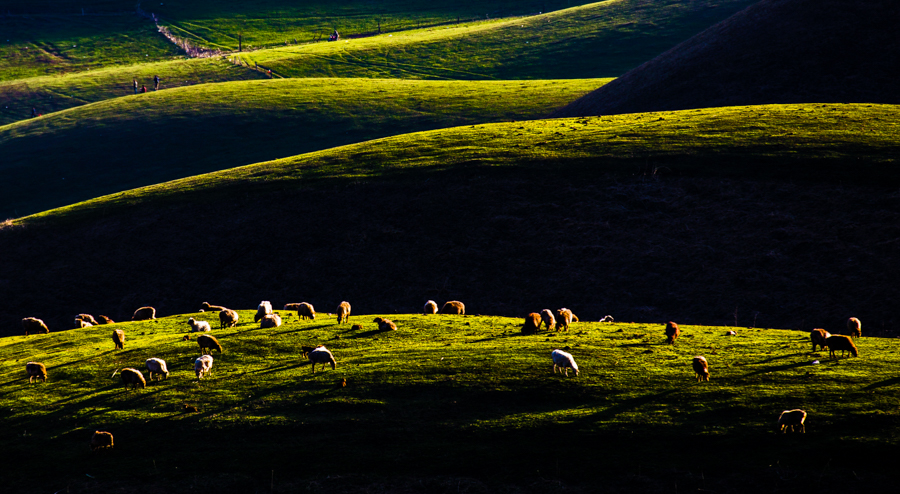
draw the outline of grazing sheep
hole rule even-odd
[[[295,311],[299,310],[300,304],[301,303],[288,303],[290,304],[286,304],[283,308],[284,311]]]
[[[301,349],[302,357],[307,357],[310,352],[315,351],[316,347],[305,346],[301,346]]]
[[[210,324],[206,321],[197,321],[193,318],[190,318],[188,322],[191,328],[191,332],[210,332],[211,330]]]
[[[218,312],[228,309],[224,307],[216,305],[212,305],[207,302],[202,302],[201,307],[201,311]]]
[[[521,329],[521,333],[524,335],[531,335],[536,334],[540,327],[542,323],[541,314],[536,313],[532,312],[527,315],[523,326]]]
[[[124,345],[125,337],[124,331],[119,329],[115,329],[112,335],[112,338],[116,349],[124,349]]]
[[[303,319],[308,319],[315,320],[316,316],[315,311],[312,305],[306,302],[303,302],[298,305],[297,313],[298,311],[298,318]]]
[[[276,328],[282,326],[282,320],[280,315],[274,313],[265,316],[261,321],[260,326],[261,329],[272,328]]]
[[[812,343],[812,351],[815,352],[818,345],[824,351],[826,344],[826,340],[832,335],[823,329],[818,328],[811,331],[810,336]]]
[[[680,336],[680,330],[678,326],[675,322],[669,321],[666,325],[665,332],[667,339],[667,344],[674,344],[675,340]]]
[[[156,318],[155,316],[156,312],[155,308],[149,306],[145,306],[138,309],[133,313],[132,321],[152,320]]]
[[[239,315],[236,311],[228,309],[224,309],[219,312],[220,325],[220,329],[235,327],[239,319]]]
[[[103,448],[113,448],[114,445],[113,440],[113,436],[111,433],[103,431],[95,431],[92,436],[90,442],[90,447],[92,451]]]
[[[605,316],[598,321],[601,322],[610,322],[610,323],[614,322],[614,320],[613,316],[609,315],[607,315]]]
[[[46,368],[43,363],[37,362],[27,362],[26,365],[26,372],[29,377],[29,383],[32,383],[34,378],[39,378],[42,382],[46,382],[47,378],[47,373]]]
[[[338,324],[345,322],[349,323],[349,319],[351,311],[351,308],[349,303],[343,300],[339,305],[336,311],[337,316]]]
[[[572,355],[564,351],[558,349],[552,350],[551,356],[553,363],[553,369],[555,374],[558,368],[565,371],[566,378],[568,375],[568,369],[571,368],[575,371],[577,377],[579,374],[579,370],[577,364],[576,364]]]
[[[154,373],[162,374],[167,381],[169,373],[166,363],[164,360],[157,358],[151,358],[146,360],[146,365],[148,369],[149,373],[149,378],[152,382]]]
[[[556,311],[557,330],[568,331],[568,327],[572,322],[577,320],[571,310],[565,308],[561,308]]]
[[[211,373],[211,369],[213,364],[213,357],[210,355],[203,355],[194,360],[194,364],[195,372],[198,380],[207,374]]]
[[[692,366],[695,372],[698,382],[709,381],[710,373],[708,367],[708,363],[704,356],[694,356],[692,362]]]
[[[94,325],[89,322],[82,319],[80,319],[76,318],[74,321],[75,329],[79,329],[84,328],[91,327]]]
[[[465,315],[465,307],[463,303],[459,301],[447,301],[443,306],[440,312],[442,314]]]
[[[393,321],[379,317],[376,317],[373,322],[377,323],[380,331],[396,330],[397,328],[396,324]]]
[[[258,309],[254,319],[255,324],[267,315],[273,313],[272,306],[269,301],[261,301],[259,305],[258,304]]]
[[[201,350],[201,353],[206,353],[207,349],[211,355],[212,350],[217,350],[221,353],[223,353],[222,347],[219,343],[216,338],[210,335],[200,335],[197,339],[198,344]]]
[[[805,421],[808,413],[800,409],[795,409],[793,410],[786,410],[781,413],[778,420],[779,429],[780,429],[782,433],[786,433],[788,428],[790,428],[792,432],[796,432],[797,428],[799,427],[801,433],[805,433]]]
[[[32,317],[22,318],[22,325],[26,336],[30,334],[44,334],[49,333],[49,330],[45,323],[40,319]]]
[[[540,314],[541,319],[543,324],[545,324],[548,331],[553,329],[556,325],[556,321],[552,311],[548,309],[544,309]]]
[[[858,350],[850,337],[843,335],[833,335],[825,339],[825,345],[829,348],[831,357],[835,357],[835,351],[840,349],[842,358],[845,351],[849,351],[853,357],[858,357]]]
[[[355,331],[359,331],[363,330],[363,326],[360,324],[354,324],[351,328],[351,330]]]
[[[76,321],[80,320],[88,323],[92,326],[94,325],[98,325],[98,322],[94,319],[92,315],[88,314],[79,314],[74,317]]]
[[[331,352],[323,346],[319,346],[312,351],[308,353],[308,358],[312,365],[312,372],[315,373],[315,365],[321,363],[322,365],[322,369],[324,370],[326,364],[330,364],[333,370],[336,368],[336,362]]]
[[[141,372],[135,369],[131,368],[124,368],[121,372],[121,378],[124,385],[127,391],[129,385],[132,385],[132,389],[137,389],[138,384],[142,388],[146,388],[146,382]]]
[[[191,335],[184,335],[183,337],[183,341],[189,341],[191,339],[190,336]]]
[[[98,318],[99,319],[98,323],[101,324],[113,324],[114,322],[112,319],[104,315],[99,315]]]
[[[854,317],[850,317],[847,322],[848,331],[851,337],[861,337],[861,321]]]
[[[438,308],[436,302],[432,300],[428,300],[425,304],[423,310],[423,315],[433,315],[438,313]]]

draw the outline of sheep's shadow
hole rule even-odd
[[[651,343],[647,342],[642,342],[638,343],[633,343],[618,345],[620,347],[648,347],[652,345]]]
[[[798,353],[776,356],[763,360],[746,364],[747,365],[754,365],[765,364],[777,360],[781,360],[787,358],[802,356],[807,355],[806,353],[800,352]]]
[[[895,377],[888,379],[873,383],[863,388],[863,390],[870,390],[879,388],[889,386],[900,383],[900,377]]]
[[[600,411],[590,416],[591,420],[611,420],[621,413],[636,409],[644,405],[652,403],[675,392],[677,389],[669,389],[657,393],[653,393],[625,400],[606,409]]]
[[[745,378],[761,374],[786,370],[794,368],[813,365],[809,362],[804,361],[802,362],[795,362],[795,363],[773,366],[751,372],[740,377]]]
[[[349,339],[355,339],[371,337],[382,334],[394,332],[391,330],[383,330],[377,329],[375,330],[371,330],[358,333],[348,336]]]
[[[300,363],[296,364],[286,364],[282,365],[259,370],[257,371],[253,371],[252,374],[257,374],[262,375],[269,374],[281,371],[299,368],[309,364],[309,361],[300,360]]]

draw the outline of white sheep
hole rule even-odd
[[[333,370],[336,368],[336,362],[332,353],[323,346],[319,346],[312,351],[308,353],[308,358],[312,365],[312,372],[315,373],[316,364],[321,363],[324,371],[325,364],[330,364]]]
[[[164,360],[157,358],[151,358],[146,360],[146,365],[148,369],[149,373],[149,377],[152,382],[154,373],[161,374],[165,376],[163,377],[167,380],[169,373],[166,362]]]
[[[428,300],[425,304],[423,310],[423,315],[432,315],[437,314],[438,308],[436,302],[432,300]]]
[[[557,373],[557,368],[565,370],[565,375],[567,376],[568,368],[572,368],[575,372],[577,377],[579,374],[579,369],[572,355],[559,349],[554,349],[551,354],[553,364],[554,373]]]
[[[261,320],[260,325],[260,329],[272,328],[276,328],[282,326],[282,320],[279,314],[272,313],[267,315]]]
[[[258,322],[267,315],[273,313],[272,305],[270,301],[261,301],[258,307],[258,309],[253,322],[257,323]]]
[[[205,375],[210,374],[213,363],[213,357],[210,355],[203,355],[195,360],[194,365],[196,375],[199,380]]]
[[[197,321],[191,317],[188,322],[192,329],[192,332],[210,332],[211,330],[210,324],[206,321]]]

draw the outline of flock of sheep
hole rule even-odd
[[[847,320],[848,335],[832,335],[822,329],[813,329],[810,334],[813,350],[829,348],[832,358],[839,349],[842,357],[846,351],[856,358],[859,352],[852,339],[861,336],[861,321],[853,317]],[[567,331],[570,324],[579,320],[570,309],[562,308],[555,311],[545,309],[541,312],[528,314],[521,329],[523,335],[535,335],[544,325],[547,330]],[[211,373],[214,360],[211,354],[213,350],[223,353],[223,347],[213,335],[201,334],[196,338],[202,354],[194,360],[194,370],[198,380]],[[806,411],[796,409],[783,411],[778,420],[778,429],[805,432]],[[331,351],[320,345],[316,347],[301,347],[303,355],[309,359],[314,375],[317,364],[329,365],[336,370],[336,361]],[[569,368],[578,376],[580,371],[572,354],[555,348],[551,353],[554,373],[559,372],[568,377]],[[253,320],[263,328],[275,328],[282,325],[281,316],[273,312],[270,301],[261,301]],[[235,310],[202,302],[200,312],[217,312],[221,329],[235,327],[240,317]],[[141,371],[133,368],[125,368],[118,372],[126,389],[146,388],[146,381]],[[169,372],[165,360],[153,357],[145,361],[151,382],[155,374],[163,379],[168,379]],[[709,364],[705,356],[693,356],[692,367],[698,382],[710,380]],[[300,319],[316,320],[316,311],[310,303],[285,304],[283,311],[296,311]],[[26,335],[50,332],[43,320],[28,316],[21,321]],[[26,362],[26,372],[31,384],[37,379],[47,381],[47,371],[43,362]],[[74,321],[77,328],[114,323],[108,316],[100,315],[98,321],[88,314],[78,314]],[[113,436],[108,432],[96,431],[91,440],[91,450],[113,446]],[[458,301],[447,301],[440,310],[441,314],[465,315],[465,305]],[[669,320],[665,328],[666,342],[673,345],[681,333],[677,324]],[[137,321],[155,319],[156,312],[153,307],[141,307],[135,311],[132,320]],[[345,300],[336,309],[338,324],[349,323],[351,307]],[[212,331],[209,322],[189,318],[188,323],[193,333],[204,333]],[[397,330],[395,322],[377,316],[374,321],[382,332]],[[124,349],[125,335],[123,330],[117,329],[111,334],[116,349]],[[439,313],[437,303],[430,299],[422,308],[425,316]],[[612,316],[605,316],[600,322],[613,322]],[[354,325],[352,329],[362,329],[361,325]],[[186,335],[183,340],[189,340],[190,336]]]

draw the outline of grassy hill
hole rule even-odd
[[[410,478],[421,487],[438,484],[441,492],[466,486],[468,490],[591,491],[600,485],[613,491],[669,492],[673,483],[686,490],[850,492],[883,489],[897,478],[889,466],[897,423],[896,344],[892,339],[861,338],[859,358],[830,359],[826,352],[811,353],[806,332],[737,328],[737,336],[726,336],[726,327],[685,326],[675,346],[665,345],[662,324],[575,323],[568,332],[519,336],[521,320],[490,316],[429,316],[394,314],[397,332],[378,332],[370,314],[350,318],[364,327],[356,332],[325,314],[304,323],[288,313],[284,327],[262,330],[252,323],[253,311],[242,310],[238,328],[214,331],[225,351],[214,355],[213,375],[198,381],[191,368],[199,352],[195,341],[182,341],[188,317],[211,319],[209,313],[173,315],[154,321],[115,324],[126,332],[125,351],[112,350],[111,326],[0,340],[0,373],[4,386],[3,447],[20,452],[8,458],[5,480],[8,489],[82,492],[113,489],[180,492],[209,487],[225,493],[263,489],[289,493],[308,486],[339,486],[338,492],[361,492],[385,482],[380,477]],[[124,391],[113,372],[124,367],[143,368],[147,357],[161,357],[169,363],[170,376],[139,391]],[[324,343],[336,356],[338,367],[313,374],[298,347]],[[776,423],[780,411],[797,407],[809,411],[806,435],[778,435]],[[569,346],[581,370],[579,377],[552,374],[550,351]],[[28,385],[23,366],[28,360],[40,360],[48,367],[48,383]],[[114,450],[91,453],[88,440],[97,429],[114,433]],[[708,383],[696,383],[689,362],[698,353],[707,356],[712,376]],[[184,413],[184,404],[198,407],[198,413]],[[836,459],[854,457],[852,465]]]
[[[900,103],[900,81],[883,68],[900,65],[900,39],[895,34],[895,27],[900,21],[900,4],[889,0],[787,0],[764,0],[710,28],[624,75],[613,84],[584,97],[558,112],[558,116],[593,115],[773,103],[828,102]]]
[[[392,135],[469,124],[540,118],[600,86],[605,80],[517,81],[430,81],[328,79],[290,79],[200,85],[114,99],[0,127],[0,153],[5,157],[0,165],[0,214],[4,218],[26,215],[141,186]]]
[[[860,317],[868,331],[891,335],[900,321],[890,301],[900,296],[894,281],[899,263],[892,246],[900,232],[896,206],[897,107],[888,105],[777,105],[580,119],[530,121],[469,126],[371,141],[128,191],[6,223],[0,231],[0,248],[13,262],[0,264],[0,327],[7,334],[17,334],[22,316],[41,317],[55,330],[67,326],[75,313],[100,312],[119,320],[148,302],[165,313],[189,312],[193,300],[217,299],[228,305],[248,307],[263,298],[301,298],[318,305],[346,298],[364,312],[412,312],[429,298],[470,300],[472,313],[522,316],[535,305],[566,306],[593,321],[608,313],[624,321],[680,321],[690,324],[737,324],[745,326],[840,329],[848,316]]]

